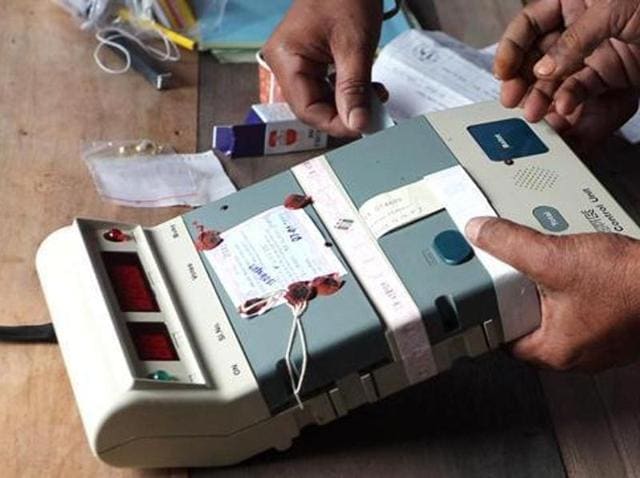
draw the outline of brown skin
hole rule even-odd
[[[552,126],[581,149],[588,149],[621,126],[637,110],[640,81],[640,33],[639,0],[539,0],[528,5],[509,25],[499,45],[494,68],[495,76],[502,80],[501,101],[507,107],[523,106],[527,120],[538,121],[544,117]],[[541,328],[514,343],[512,350],[515,356],[527,361],[556,369],[573,369],[594,372],[633,361],[640,351],[637,341],[640,333],[640,243],[627,237],[615,234],[582,234],[562,236],[545,235],[500,219],[475,219],[466,228],[472,242],[526,274],[538,284],[542,310]]]
[[[499,44],[494,67],[495,76],[502,80],[501,99],[506,107],[523,106],[526,118],[533,123],[544,118],[567,139],[577,141],[586,150],[599,142],[622,125],[637,110],[637,95],[640,84],[640,47],[635,44],[640,38],[640,23],[631,13],[638,8],[639,0],[539,0],[527,5],[509,25]],[[542,74],[549,59],[553,59],[557,66],[551,74]]]
[[[561,370],[579,370],[593,372],[628,363],[640,355],[638,340],[640,332],[640,242],[622,235],[607,233],[580,234],[561,236],[546,235],[506,220],[493,218],[475,218],[467,225],[466,234],[474,244],[521,271],[537,283],[541,302],[542,322],[538,329],[513,344],[512,351],[516,357],[543,366]]]
[[[499,46],[495,68],[496,76],[502,80],[502,101],[508,108],[523,104],[528,119],[535,122],[545,117],[552,126],[587,146],[616,130],[635,110],[640,79],[640,52],[635,44],[640,36],[639,15],[628,16],[640,0],[608,0],[609,11],[589,0],[540,0],[526,8],[509,26]],[[633,361],[640,350],[640,253],[640,243],[624,236],[612,234],[545,235],[505,220],[481,218],[470,221],[466,232],[472,242],[526,274],[539,285],[543,319],[540,328],[513,344],[513,354],[522,359],[550,368],[595,371]],[[296,0],[287,15],[265,47],[264,53],[294,111],[301,119],[336,136],[355,136],[366,128],[371,65],[379,34],[382,15],[381,2],[377,0]],[[552,74],[542,75],[532,69],[545,52],[558,62]],[[337,78],[335,97],[323,81],[329,64],[336,64]],[[607,27],[589,25],[604,16]]]
[[[383,12],[381,0],[296,0],[281,23],[263,48],[263,55],[276,77],[285,97],[296,115],[305,122],[338,137],[355,137],[367,128],[369,117],[369,104],[368,97],[371,80],[371,68],[380,33]],[[325,82],[328,67],[335,63],[336,73],[335,96]]]

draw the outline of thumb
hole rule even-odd
[[[577,71],[583,64],[584,60],[604,41],[612,37],[630,42],[638,39],[640,31],[632,31],[626,28],[638,5],[635,1],[627,1],[611,0],[594,2],[577,20],[566,29],[557,41],[534,67],[534,72],[540,79],[559,79]]]
[[[373,62],[374,49],[364,44],[359,47],[355,46],[334,53],[336,72],[335,95],[337,110],[344,124],[352,130],[360,132],[367,129],[370,119],[370,105],[369,96],[371,92],[371,70]]]
[[[473,244],[525,274],[534,281],[544,285],[550,285],[555,275],[554,271],[559,269],[558,262],[561,258],[557,252],[556,237],[542,234],[532,229],[504,219],[489,217],[472,218],[466,226],[465,233]]]

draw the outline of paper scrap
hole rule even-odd
[[[440,202],[426,185],[425,181],[420,181],[377,195],[367,201],[360,207],[359,212],[374,236],[378,239],[389,232],[423,218],[444,208]]]
[[[283,206],[276,206],[220,234],[223,241],[216,248],[204,252],[205,256],[214,270],[234,304],[239,307],[248,300],[269,296],[281,290],[287,290],[290,284],[300,281],[310,281],[317,277],[332,274],[345,275],[346,271],[341,262],[333,252],[314,223],[303,209],[293,210],[287,209]]]
[[[215,200],[237,191],[226,174],[219,160],[211,151],[197,154],[171,154],[102,157],[86,158],[87,163],[99,193],[104,198],[121,205],[136,207],[158,207],[178,205],[198,206]]]
[[[373,80],[383,83],[391,95],[386,105],[392,117],[397,120],[409,118],[430,112],[497,98],[499,93],[499,82],[484,68],[490,65],[489,56],[481,53],[441,32],[432,32],[411,30],[397,37],[383,49],[373,68]]]

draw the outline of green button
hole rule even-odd
[[[158,370],[148,375],[147,377],[154,380],[165,381],[169,381],[174,380],[174,377],[172,376],[167,372],[163,370]]]

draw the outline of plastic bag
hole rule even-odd
[[[97,142],[89,144],[83,151],[83,158],[92,176],[98,192],[103,199],[120,205],[134,207],[161,207],[178,205],[198,206],[225,196],[236,190],[226,174],[218,158],[210,151],[198,154],[176,154],[171,146],[155,143],[149,140],[136,141]]]
[[[82,156],[85,160],[90,159],[110,157],[109,158],[117,157],[123,159],[138,155],[147,155],[168,154],[175,153],[174,149],[171,145],[158,143],[147,139],[142,139],[138,140],[110,141],[96,141],[85,145],[82,151]]]
[[[152,6],[155,0],[54,0],[61,6],[71,13],[80,23],[80,27],[84,30],[92,30],[109,24],[116,15],[118,10],[124,7],[129,9],[135,17],[143,19],[152,19]]]

